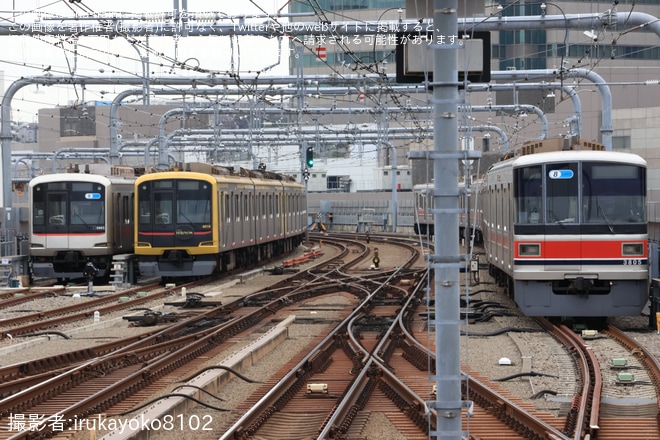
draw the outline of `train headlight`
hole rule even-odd
[[[638,256],[643,255],[644,247],[643,243],[623,243],[622,246],[622,255],[625,256],[631,256],[636,255]]]
[[[530,244],[522,243],[518,245],[518,252],[520,256],[540,256],[540,244]]]

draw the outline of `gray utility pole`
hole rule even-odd
[[[463,436],[461,421],[461,409],[463,405],[461,395],[460,348],[460,268],[462,259],[459,253],[458,220],[459,210],[458,115],[458,58],[459,54],[458,27],[458,0],[434,0],[433,23],[433,95],[432,99],[433,113],[434,143],[433,168],[435,176],[433,194],[434,207],[433,216],[436,234],[434,240],[435,249],[430,262],[434,272],[434,292],[435,296],[434,317],[431,323],[435,331],[436,373],[434,377],[437,387],[436,401],[431,405],[436,411],[436,433],[430,432],[432,438],[460,440]]]
[[[435,331],[436,372],[430,378],[436,382],[436,401],[428,403],[429,408],[435,409],[436,421],[436,430],[430,432],[430,438],[458,440],[463,439],[461,412],[468,402],[462,401],[461,388],[462,376],[460,366],[460,269],[467,264],[467,255],[459,253],[459,215],[462,211],[459,207],[459,160],[479,159],[481,152],[468,150],[459,151],[459,105],[464,106],[465,102],[459,102],[458,56],[465,56],[464,46],[458,38],[457,0],[433,0],[433,42],[429,46],[433,51],[433,82],[429,83],[433,87],[432,106],[434,152],[417,151],[408,153],[410,159],[432,159],[435,180],[432,191],[433,203],[433,220],[435,225],[434,254],[429,257],[429,266],[434,272],[434,283],[433,290],[435,301],[433,317],[428,323]]]

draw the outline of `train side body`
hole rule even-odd
[[[468,227],[470,232],[469,237],[473,238],[476,243],[482,243],[483,239],[482,234],[482,226],[483,220],[482,216],[480,196],[479,192],[484,183],[480,179],[475,179],[468,185],[462,180],[458,183],[458,187],[460,195],[459,200],[459,235],[460,239],[466,238],[465,231]],[[425,184],[418,184],[413,187],[415,210],[414,230],[416,234],[423,235],[433,236],[435,231],[434,216],[433,212],[434,202],[433,197],[434,183],[427,183]]]
[[[134,177],[106,176],[94,174],[70,173],[37,176],[30,181],[28,188],[30,212],[29,228],[30,232],[30,263],[33,276],[63,279],[81,278],[84,266],[90,261],[98,270],[98,278],[109,279],[113,255],[133,252],[133,203]]]
[[[291,251],[303,241],[306,209],[303,186],[271,173],[249,172],[238,175],[229,172],[216,174],[196,171],[172,171],[141,176],[135,183],[136,198],[135,251],[139,258],[140,274],[147,276],[157,276],[169,278],[202,276],[252,265],[282,253]]]
[[[623,315],[634,316],[641,312],[648,300],[648,232],[646,220],[646,162],[637,155],[607,151],[562,151],[527,155],[494,164],[488,171],[482,196],[484,242],[491,272],[501,282],[507,284],[517,304],[525,314],[532,316],[566,316],[599,317]]]

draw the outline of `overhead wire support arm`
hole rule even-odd
[[[481,151],[475,150],[465,150],[461,151],[447,153],[442,152],[422,151],[410,151],[407,155],[408,159],[444,160],[447,159],[461,159],[465,160],[474,159],[480,159],[482,155]]]

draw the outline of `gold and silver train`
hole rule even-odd
[[[304,238],[307,219],[304,186],[283,175],[265,171],[235,170],[206,164],[189,164],[185,171],[156,172],[137,176],[117,176],[114,168],[106,175],[79,173],[67,173],[38,176],[29,183],[30,209],[30,261],[32,276],[64,280],[80,278],[87,263],[92,263],[97,270],[96,277],[101,280],[109,280],[114,255],[135,253],[138,258],[140,274],[165,278],[196,277],[247,266],[293,250]]]
[[[471,216],[482,236],[490,274],[502,285],[524,313],[529,316],[572,317],[637,316],[643,310],[649,299],[649,254],[646,209],[646,161],[639,156],[628,153],[583,149],[532,152],[495,163],[471,191],[478,203]],[[418,203],[428,203],[429,197],[423,197],[424,186],[414,189]],[[418,226],[421,231],[431,229],[427,224]]]
[[[226,168],[204,164],[190,164],[190,170],[146,174],[136,179],[136,192],[135,252],[139,257],[139,272],[145,276],[175,277],[202,276],[248,266],[291,251],[302,242],[306,226],[306,202],[304,186],[290,178],[270,172],[241,170],[238,174]]]

